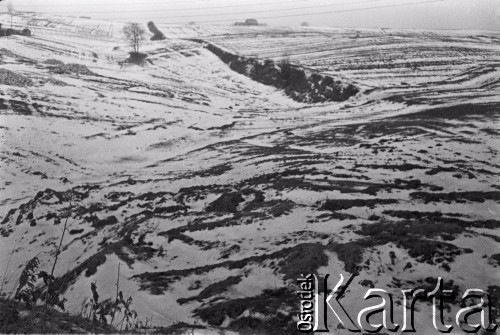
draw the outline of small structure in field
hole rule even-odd
[[[248,19],[245,21],[245,25],[252,26],[258,26],[259,24],[257,20],[255,19]]]
[[[245,22],[235,22],[234,25],[239,26],[258,26],[263,24],[259,24],[259,22],[255,19],[246,19]]]

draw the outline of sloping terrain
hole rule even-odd
[[[338,73],[351,80],[371,86],[380,87],[402,87],[415,86],[422,87],[441,84],[445,81],[458,82],[494,71],[491,66],[499,63],[497,51],[499,40],[497,32],[481,31],[442,31],[375,29],[357,29],[315,28],[291,29],[284,28],[258,32],[249,32],[237,34],[223,34],[206,38],[227,49],[240,54],[256,56],[262,59],[280,60],[284,58],[324,73]]]
[[[498,293],[500,169],[499,151],[500,72],[498,39],[486,32],[448,35],[436,32],[363,30],[287,29],[230,27],[160,27],[168,40],[149,42],[143,49],[149,56],[145,67],[117,63],[128,56],[124,40],[95,41],[82,34],[77,37],[54,33],[48,38],[40,32],[31,38],[13,36],[0,40],[0,153],[2,182],[0,186],[0,269],[3,276],[2,293],[12,293],[24,263],[37,254],[45,268],[50,268],[65,219],[69,225],[55,273],[64,292],[69,310],[77,312],[90,296],[90,283],[97,282],[102,296],[114,295],[117,268],[121,262],[120,289],[134,297],[134,307],[142,318],[152,317],[155,325],[167,327],[179,322],[242,332],[251,328],[259,333],[292,333],[299,306],[293,285],[300,273],[359,273],[352,294],[364,285],[388,288],[398,296],[399,289],[426,285],[439,275],[462,291],[473,286]],[[286,53],[291,63],[360,87],[360,92],[343,102],[298,103],[274,86],[266,86],[236,72],[202,45],[186,38],[202,39],[236,54],[280,60]],[[430,320],[431,307],[419,310],[419,320]],[[345,303],[348,308],[361,309],[359,298]],[[423,334],[429,333],[430,321],[418,323]]]
[[[94,40],[113,40],[121,38],[123,24],[108,21],[98,20],[94,20],[86,16],[74,17],[76,16],[63,16],[59,15],[43,14],[35,12],[22,12],[16,10],[12,18],[8,14],[4,13],[0,14],[0,22],[6,27],[10,27],[12,23],[13,28],[18,29],[28,28],[34,33],[39,35],[52,36],[82,37],[86,37]]]

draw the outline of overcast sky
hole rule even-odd
[[[318,26],[411,28],[436,29],[500,29],[500,0],[121,0],[10,0],[15,9],[47,12],[57,14],[72,15],[121,21],[136,21],[141,22],[152,20],[158,23],[185,23],[193,21],[199,23],[217,22],[225,24],[250,18],[255,18],[270,25],[296,26],[305,21]],[[0,0],[4,11],[7,0]]]

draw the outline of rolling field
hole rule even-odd
[[[96,282],[102,297],[114,297],[117,266],[121,264],[120,289],[132,299],[141,319],[152,318],[154,325],[165,328],[181,322],[200,327],[200,333],[234,332],[293,333],[299,306],[295,283],[301,273],[360,274],[350,288],[352,296],[361,295],[369,287],[385,287],[399,299],[401,289],[425,286],[439,276],[462,293],[469,287],[482,288],[499,299],[500,201],[500,39],[492,32],[442,32],[401,30],[203,26],[158,26],[168,39],[147,43],[142,50],[150,56],[145,66],[121,64],[129,50],[119,33],[121,25],[40,17],[37,25],[51,27],[50,36],[35,28],[33,37],[10,36],[0,39],[0,271],[3,293],[10,296],[27,261],[38,254],[43,269],[51,267],[65,219],[69,225],[54,275],[59,278],[70,311],[77,312],[91,295],[90,284]],[[236,71],[205,47],[209,43],[245,59],[271,60],[279,64],[284,59],[310,73],[328,75],[360,90],[343,102],[306,103],[295,101],[278,88],[262,84]],[[421,334],[433,334],[430,304],[418,310],[417,326]],[[349,309],[361,310],[362,300],[353,298],[343,304]],[[461,306],[451,302],[448,321]],[[330,329],[345,335],[332,317]]]
[[[452,81],[463,81],[465,76],[470,77],[495,71],[491,66],[498,63],[498,35],[492,32],[480,32],[445,31],[441,32],[381,29],[326,29],[304,28],[300,30],[278,29],[267,31],[214,36],[207,39],[232,51],[244,55],[252,55],[260,58],[279,60],[285,58],[320,72],[339,73],[346,78],[369,86],[386,88],[415,86],[422,87]]]

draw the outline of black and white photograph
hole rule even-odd
[[[175,334],[180,335],[419,334],[500,334],[500,0],[0,0],[0,334]]]

